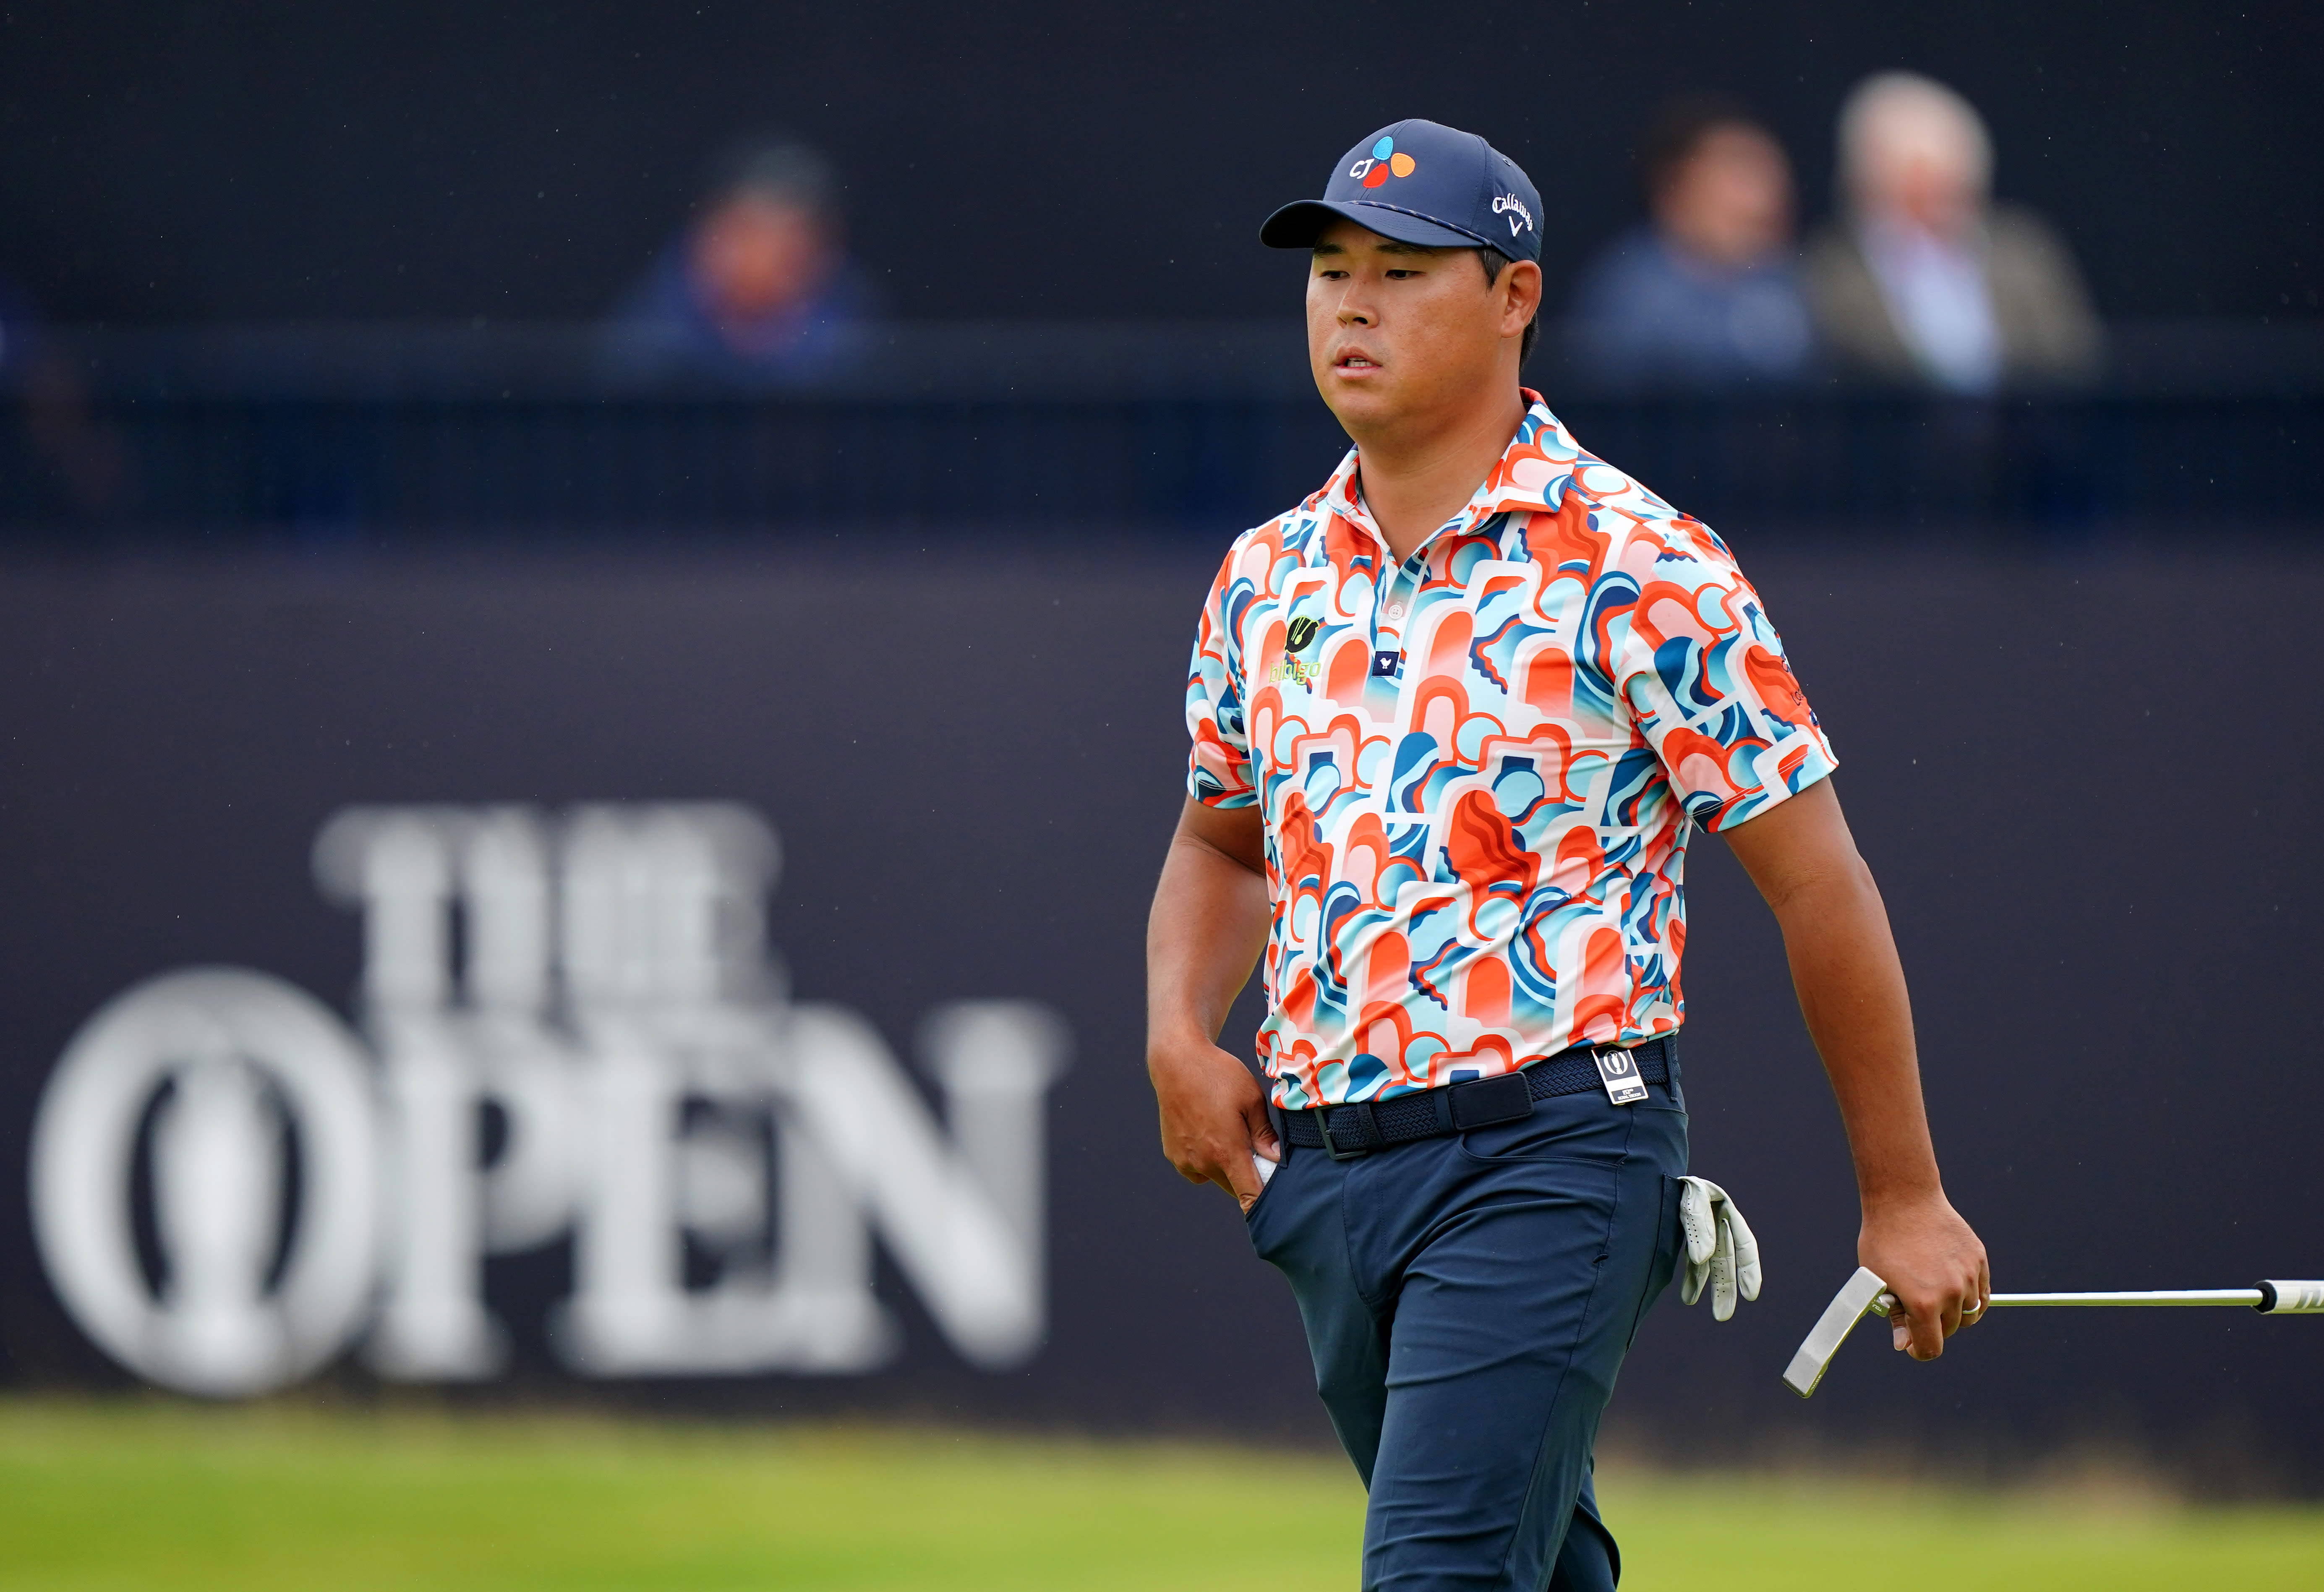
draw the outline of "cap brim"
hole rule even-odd
[[[1277,248],[1310,248],[1333,219],[1347,219],[1393,240],[1425,247],[1472,248],[1488,244],[1489,240],[1391,207],[1362,201],[1308,200],[1295,201],[1277,209],[1264,221],[1259,235],[1263,245]]]

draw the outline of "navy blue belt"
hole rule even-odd
[[[1518,1072],[1412,1092],[1386,1100],[1292,1110],[1268,1106],[1278,1136],[1291,1146],[1326,1150],[1334,1159],[1353,1159],[1389,1146],[1526,1118],[1536,1101],[1606,1087],[1594,1054],[1600,1047],[1584,1044],[1532,1063]],[[1675,1048],[1675,1036],[1665,1035],[1627,1049],[1640,1081],[1668,1086]]]

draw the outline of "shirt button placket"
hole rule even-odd
[[[1403,653],[1402,625],[1410,610],[1415,566],[1410,561],[1396,567],[1378,603],[1374,628],[1375,640],[1375,673],[1393,679],[1401,689],[1401,672],[1394,663]]]

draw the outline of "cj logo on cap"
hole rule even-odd
[[[1416,162],[1410,155],[1395,152],[1393,137],[1383,135],[1372,145],[1370,158],[1358,160],[1350,169],[1347,175],[1360,179],[1363,187],[1370,189],[1382,186],[1391,174],[1398,178],[1409,177],[1416,168]]]

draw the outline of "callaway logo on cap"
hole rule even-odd
[[[1422,119],[1406,119],[1379,131],[1342,157],[1320,200],[1298,200],[1274,212],[1261,226],[1261,243],[1279,248],[1309,248],[1333,217],[1344,217],[1397,241],[1432,247],[1493,246],[1514,259],[1539,261],[1539,196],[1521,169],[1479,136]]]

